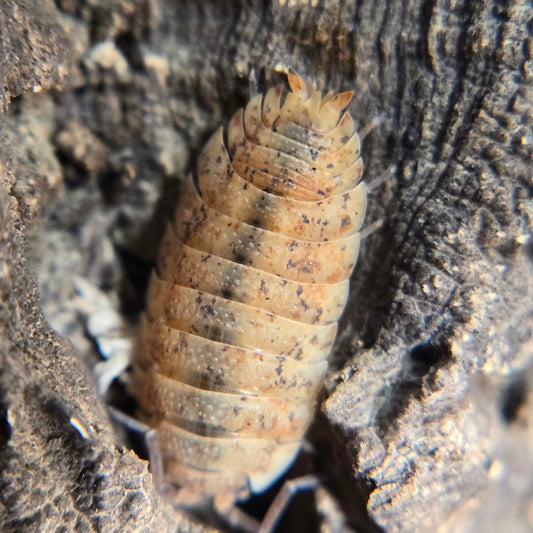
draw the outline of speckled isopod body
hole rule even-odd
[[[160,251],[157,271],[152,275],[143,327],[143,350],[136,364],[136,385],[138,398],[148,424],[156,430],[167,478],[199,495],[259,493],[273,483],[293,461],[314,411],[317,393],[327,368],[327,360],[348,292],[348,281],[357,258],[360,230],[366,206],[366,187],[360,181],[362,170],[359,138],[347,111],[338,119],[352,97],[351,92],[321,96],[314,86],[309,88],[298,75],[288,74],[290,90],[284,97],[283,85],[270,89],[264,97],[253,97],[244,110],[238,111],[229,124],[226,149],[222,127],[210,138],[199,158],[196,186],[190,178],[182,192],[174,223],[168,227]]]

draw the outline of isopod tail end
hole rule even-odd
[[[354,94],[354,91],[345,91],[347,92],[340,93],[331,98],[327,103],[330,106],[338,110],[339,112],[348,106]]]
[[[307,88],[305,82],[302,77],[297,74],[291,67],[287,75],[288,81],[291,91],[297,93],[307,93]]]
[[[338,122],[341,111],[347,107],[354,93],[353,91],[347,91],[330,97],[326,96],[322,101],[320,105],[320,121],[324,126],[326,130],[334,127]]]

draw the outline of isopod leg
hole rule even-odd
[[[151,429],[150,427],[136,419],[121,411],[115,408],[110,406],[108,409],[110,416],[114,421],[128,429],[136,433],[143,434],[147,434]]]
[[[384,122],[384,115],[379,115],[376,117],[360,130],[358,134],[361,144],[363,141],[374,128],[378,126]]]
[[[277,524],[288,507],[291,501],[298,492],[306,490],[316,489],[320,483],[318,478],[313,475],[309,475],[287,481],[283,485],[273,501],[264,518],[259,529],[258,533],[273,533]]]
[[[248,533],[259,533],[261,530],[261,523],[235,505],[234,501],[223,496],[214,498],[214,506],[217,513],[232,529],[236,529],[244,531]]]
[[[366,189],[368,194],[372,193],[379,187],[384,183],[387,183],[393,180],[394,176],[395,168],[391,165],[384,173],[365,184]],[[361,241],[365,239],[382,227],[384,222],[384,218],[382,218],[375,221],[371,224],[360,231],[360,239]]]
[[[384,221],[384,219],[378,219],[371,224],[365,228],[360,232],[360,237],[361,241],[367,238],[376,231],[383,225]]]
[[[367,183],[365,185],[367,193],[371,193],[384,183],[391,181],[394,176],[394,168],[391,166],[381,175]],[[358,133],[361,143],[368,135],[375,128],[384,122],[384,115],[378,115],[359,132]],[[383,219],[379,219],[361,231],[360,232],[360,239],[363,240],[379,229],[383,224]]]
[[[150,468],[152,475],[154,485],[156,490],[162,492],[164,475],[163,464],[163,460],[156,430],[151,428],[145,435],[145,440],[148,451]]]
[[[381,174],[373,179],[368,183],[366,183],[366,188],[368,193],[371,193],[384,183],[386,183],[393,180],[395,171],[395,167],[391,165],[391,166]]]

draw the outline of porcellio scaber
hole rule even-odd
[[[348,293],[349,278],[356,262],[367,191],[363,181],[359,139],[349,112],[344,112],[353,92],[322,94],[295,74],[288,73],[289,92],[277,85],[263,96],[256,96],[230,120],[225,143],[222,127],[209,139],[199,158],[196,183],[189,177],[180,198],[174,223],[168,227],[161,246],[157,268],[150,280],[147,309],[142,324],[143,347],[136,361],[134,387],[147,424],[156,431],[166,479],[199,496],[215,496],[230,492],[239,498],[265,490],[291,465],[315,410],[316,397],[327,368],[327,360]]]

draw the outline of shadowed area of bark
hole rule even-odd
[[[283,80],[283,70],[290,66],[325,90],[356,90],[349,111],[362,127],[379,116],[381,122],[364,141],[363,154],[367,182],[389,171],[393,177],[370,196],[368,222],[383,218],[383,227],[364,241],[328,374],[322,412],[308,436],[314,447],[308,469],[320,475],[340,508],[335,512],[318,499],[328,532],[351,527],[363,531],[474,531],[529,530],[532,482],[524,476],[533,466],[526,453],[527,428],[532,422],[532,253],[528,238],[532,226],[531,135],[532,76],[530,3],[523,1],[362,1],[270,2],[147,0],[64,0],[37,2],[7,0],[0,8],[0,217],[0,289],[0,522],[2,531],[165,531],[202,531],[156,496],[146,464],[118,444],[89,371],[97,359],[96,346],[85,329],[92,312],[74,290],[75,274],[101,289],[123,316],[125,327],[136,325],[162,230],[174,207],[180,184],[195,167],[197,154],[208,137],[255,93]]]

